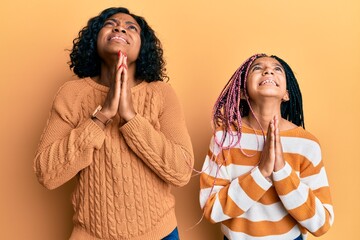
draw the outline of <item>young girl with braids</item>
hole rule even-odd
[[[306,239],[308,231],[317,237],[327,232],[334,220],[334,215],[326,172],[323,164],[320,146],[318,140],[311,134],[304,129],[304,121],[301,92],[292,70],[286,62],[275,56],[268,56],[264,54],[256,54],[245,61],[231,78],[221,93],[213,109],[213,122],[215,130],[211,141],[210,148],[206,157],[200,178],[200,203],[206,218],[213,223],[221,222],[221,228],[225,239],[244,239],[279,240]]]

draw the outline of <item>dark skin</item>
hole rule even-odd
[[[135,78],[136,63],[135,63],[139,53],[141,44],[140,33],[141,29],[134,19],[130,15],[119,13],[110,17],[105,23],[98,35],[98,53],[102,60],[100,76],[93,79],[101,84],[109,87],[109,91],[103,104],[101,112],[109,119],[113,118],[117,114],[127,122],[137,115],[132,102],[131,88],[141,82]],[[95,123],[105,130],[105,125],[97,119],[94,119]]]
[[[251,112],[248,116],[243,118],[243,122],[248,125],[255,128],[260,125],[262,129],[266,130],[266,138],[258,166],[260,171],[264,177],[270,179],[273,173],[283,168],[285,164],[280,136],[280,131],[291,129],[296,127],[295,125],[285,119],[281,118],[281,102],[289,100],[286,88],[286,81],[285,72],[280,63],[276,59],[268,57],[263,57],[254,61],[250,67],[247,79],[247,91],[250,103],[256,117]]]

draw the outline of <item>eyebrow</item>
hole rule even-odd
[[[140,29],[140,27],[137,23],[130,21],[125,21],[125,24],[130,25],[134,25],[139,27]],[[118,19],[114,18],[110,18],[105,21],[110,20],[117,23],[118,25],[120,21]]]
[[[283,66],[282,65],[278,63],[275,63],[271,65],[276,66],[277,66],[284,70]],[[254,64],[251,68],[251,69],[256,66],[260,66],[261,64],[262,63],[258,63]]]

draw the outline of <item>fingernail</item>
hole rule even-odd
[[[120,49],[118,52],[118,57],[120,57],[121,53]]]

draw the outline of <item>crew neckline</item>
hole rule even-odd
[[[108,92],[110,88],[97,82],[91,78],[90,77],[88,77],[84,79],[89,85],[95,89],[96,89],[103,92]],[[131,90],[132,92],[136,91],[141,88],[148,83],[145,81],[143,81],[138,84],[132,87]]]
[[[257,134],[263,135],[262,134],[262,130],[260,129],[255,129],[251,127],[244,123],[242,123],[242,128],[246,128],[247,130],[255,132]],[[281,134],[285,134],[290,133],[294,131],[298,131],[298,130],[303,128],[300,126],[296,126],[296,127],[289,129],[285,130],[281,130],[280,132]],[[264,133],[266,134],[267,133],[267,129],[264,129]]]

